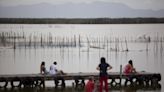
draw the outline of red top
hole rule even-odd
[[[93,92],[94,89],[94,85],[93,81],[89,80],[86,85],[85,87],[86,91],[87,92]]]
[[[128,63],[125,67],[124,72],[126,74],[132,73],[133,69],[133,67],[129,64]]]

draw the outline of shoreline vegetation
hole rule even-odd
[[[154,23],[152,24],[157,23],[164,23],[164,18],[145,18],[140,17],[136,18],[0,18],[0,24],[149,24]]]

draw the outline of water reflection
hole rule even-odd
[[[37,87],[31,88],[33,87],[27,87],[25,88],[12,88],[8,89],[10,88],[4,89],[0,89],[0,92],[85,92],[85,89],[83,88],[78,88],[76,89],[72,87],[61,88],[49,87],[43,88]],[[145,86],[139,85],[135,86],[131,85],[125,86],[118,86],[120,85],[109,87],[110,91],[111,92],[142,92],[140,91],[145,92],[161,92],[161,85],[159,84],[157,85],[153,85]]]
[[[39,66],[41,61],[45,61],[47,66],[45,67],[49,68],[53,61],[57,60],[59,65],[58,68],[63,70],[67,72],[95,72],[100,57],[103,56],[107,58],[107,62],[111,64],[114,68],[110,72],[118,72],[121,65],[125,65],[130,58],[134,60],[135,67],[138,71],[155,72],[159,73],[160,72],[163,76],[163,63],[162,63],[164,55],[164,33],[163,28],[164,30],[164,24],[129,25],[52,25],[52,28],[48,28],[47,25],[23,25],[19,25],[9,25],[9,27],[5,27],[8,25],[0,25],[0,35],[1,43],[0,50],[0,74],[24,74],[39,73]],[[58,90],[51,88],[42,89],[36,88],[22,88],[24,89],[0,89],[0,92],[12,92],[11,90],[15,92],[27,92],[31,91],[32,92],[36,92],[39,90],[43,92],[49,92],[53,91],[60,92],[78,92],[72,88],[67,88],[63,90],[59,89]],[[120,91],[127,92],[131,92],[139,90],[145,90],[143,89],[139,89],[131,87],[120,87],[122,88],[114,92]],[[144,43],[143,38],[145,39],[145,35],[143,36],[141,35],[146,34],[153,39],[150,41]],[[19,29],[19,26],[23,26],[24,29]],[[79,92],[83,92],[85,90],[77,90]],[[162,80],[162,86],[164,86],[163,79]],[[135,38],[139,38],[136,42]],[[145,89],[150,89],[149,87]],[[158,92],[158,90],[154,92]],[[158,32],[159,34],[155,33]],[[113,90],[113,88],[110,89]]]

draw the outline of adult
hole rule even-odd
[[[108,75],[107,70],[113,69],[112,68],[112,66],[107,63],[106,64],[106,60],[103,56],[102,58],[101,56],[100,63],[97,68],[97,70],[101,71],[100,72],[99,74],[100,80],[99,78],[100,84],[100,90],[99,88],[100,91],[98,92],[102,92],[103,88],[103,81],[105,84],[105,91],[108,92],[108,84],[107,79],[108,81]]]
[[[55,61],[50,67],[49,75],[50,74],[54,75],[57,74],[63,74],[61,75],[65,74],[62,70],[58,70],[57,67],[57,62]]]

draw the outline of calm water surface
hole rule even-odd
[[[117,89],[111,88],[111,92],[164,92],[164,81],[163,77],[164,73],[163,63],[164,53],[164,24],[133,24],[105,25],[62,25],[58,24],[54,25],[41,25],[11,24],[1,24],[0,27],[1,38],[3,33],[14,36],[20,36],[24,38],[17,39],[13,40],[11,36],[9,40],[6,38],[8,43],[4,46],[1,39],[0,49],[0,74],[24,74],[39,73],[39,69],[41,61],[45,61],[46,63],[47,70],[49,70],[49,66],[55,61],[59,62],[58,63],[58,68],[64,71],[69,73],[82,72],[99,72],[95,70],[99,62],[100,57],[106,57],[108,63],[114,67],[110,72],[115,72],[121,70],[119,66],[127,64],[128,60],[132,58],[135,67],[137,71],[145,71],[155,73],[161,73],[162,77],[161,85],[161,89],[158,87],[137,87],[133,88],[129,87],[125,87]],[[84,92],[84,89],[76,90],[70,87],[69,87],[64,90],[60,89],[53,89],[53,82],[46,82],[47,89],[34,88],[22,89],[0,89],[0,92],[30,92],[39,92],[37,91],[46,92]],[[14,43],[15,48],[16,49],[12,48]],[[68,82],[68,86],[72,85]],[[151,41],[148,40],[150,36]],[[128,49],[128,52],[124,51]]]

